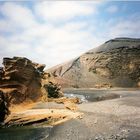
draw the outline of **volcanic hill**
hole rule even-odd
[[[47,70],[47,72],[50,72],[54,76],[58,83],[62,85],[62,87],[86,88],[103,87],[140,87],[140,39],[136,38],[116,38],[108,41],[98,47],[91,50],[83,54],[77,58],[68,62],[54,67]]]

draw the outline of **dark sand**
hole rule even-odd
[[[51,131],[48,139],[51,140],[140,140],[140,90],[138,89],[128,89],[106,90],[73,90],[69,89],[64,91],[68,93],[85,94],[91,96],[91,98],[96,97],[97,97],[97,94],[103,95],[106,94],[116,94],[120,96],[120,98],[113,99],[95,102],[91,102],[85,103],[78,105],[80,111],[84,112],[84,114],[83,119],[78,119],[69,121],[60,125],[54,127]]]

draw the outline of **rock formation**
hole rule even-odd
[[[0,68],[0,114],[0,121],[2,122],[5,118],[6,115],[8,115],[9,111],[8,109],[9,105],[16,105],[20,104],[24,102],[32,102],[43,101],[47,101],[48,96],[48,94],[50,98],[53,92],[55,91],[55,97],[60,97],[60,93],[62,97],[62,92],[60,91],[60,87],[56,87],[58,86],[54,83],[49,81],[49,76],[45,76],[43,69],[44,69],[45,65],[41,65],[33,62],[26,58],[20,57],[14,57],[12,58],[5,58],[3,59],[3,63],[4,67],[2,68]],[[50,90],[51,87],[51,92]]]
[[[59,86],[59,85],[54,83],[50,81],[49,80],[48,84],[45,84],[44,86],[45,88],[48,92],[48,97],[50,98],[54,97],[52,98],[58,98],[63,96],[63,94],[64,93],[60,92],[61,88],[61,86]],[[59,94],[58,95],[58,93],[59,93]]]
[[[77,58],[67,63],[61,65],[61,64],[46,71],[51,73],[53,73],[52,74],[58,82],[59,83],[64,87],[75,87],[73,88],[84,87],[86,88],[91,87],[98,87],[96,88],[105,87],[109,88],[114,87],[136,87],[140,86],[140,39],[122,38],[115,38],[117,39],[113,39],[106,42],[102,45],[96,48],[91,50]]]
[[[12,57],[14,58],[4,58],[3,61],[4,68],[1,71],[0,90],[4,92],[6,94],[8,94],[9,100],[10,102],[14,104],[18,104],[26,100],[36,101],[42,98],[46,94],[42,89],[42,85],[41,81],[43,77],[43,70],[45,66],[46,65],[40,65],[36,63],[34,63],[26,58],[16,57]]]

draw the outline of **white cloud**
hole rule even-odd
[[[15,3],[9,2],[6,3],[0,6],[0,10],[1,14],[3,14],[5,17],[5,23],[8,26],[13,25],[10,27],[13,28],[12,26],[17,27],[25,28],[33,26],[35,24],[35,20],[33,15],[31,11],[31,9],[30,11],[27,7],[23,6],[20,5]],[[2,25],[3,24],[5,24],[3,23],[4,21],[0,21]]]
[[[118,11],[118,7],[115,5],[111,5],[113,6],[109,6],[106,10],[108,11],[106,12],[112,13],[116,13]]]
[[[83,52],[89,47],[87,42],[86,46],[85,44],[86,40],[88,40],[89,35],[90,37],[90,32],[89,32],[85,30],[88,25],[87,23],[83,21],[79,22],[67,22],[64,24],[57,26],[55,26],[50,23],[41,23],[37,22],[32,18],[34,25],[35,26],[26,27],[26,29],[25,29],[19,33],[20,32],[16,32],[17,28],[17,26],[13,26],[14,20],[11,18],[9,18],[8,21],[13,28],[14,32],[12,36],[6,37],[4,41],[2,42],[1,40],[0,44],[5,48],[3,51],[5,55],[6,53],[4,52],[10,53],[10,55],[18,55],[25,56],[32,59],[33,60],[38,62],[47,64],[47,66],[52,66],[70,59],[75,57],[79,55]],[[27,19],[24,21],[28,22],[28,18],[24,18]],[[4,24],[5,28],[7,26],[8,28],[7,24]]]
[[[93,20],[98,20],[93,18],[94,16],[90,14],[95,14],[98,10],[96,6],[100,4],[97,2],[82,2],[68,1],[60,2],[62,1],[54,2],[43,2],[37,2],[33,7],[34,11],[19,3],[11,2],[7,2],[0,6],[0,14],[3,14],[4,18],[0,20],[0,59],[5,56],[24,56],[34,61],[41,63],[45,63],[49,67],[53,66],[58,64],[69,60],[76,57],[90,49],[96,47],[108,39],[121,35],[126,34],[135,34],[139,30],[140,20],[135,17],[129,17],[129,19],[114,20],[111,22],[102,23],[102,28],[99,27],[101,26],[98,21],[94,22]],[[79,17],[89,16],[91,17],[87,20],[82,20]],[[72,20],[72,19],[76,17],[76,20]],[[59,21],[63,20],[62,23]],[[133,22],[134,18],[136,20]]]
[[[19,34],[16,34],[7,38],[5,38],[1,39],[0,43],[3,48],[4,46],[3,53],[9,55],[18,55],[25,56],[31,59],[40,63],[44,63],[49,67],[69,60],[76,57],[90,48],[89,43],[90,45],[91,40],[88,42],[90,36],[92,36],[90,33],[85,30],[80,30],[86,26],[86,23],[67,23],[65,26],[55,27],[56,26],[38,24],[35,28],[30,28]],[[79,24],[81,24],[81,29],[78,25]]]
[[[131,16],[128,16],[130,17],[123,19],[125,18],[117,20],[117,22],[115,21],[108,25],[110,26],[109,31],[109,36],[112,37],[121,37],[119,36],[124,37],[122,36],[127,37],[138,37],[140,36],[140,32],[138,32],[140,27],[140,20],[139,15],[135,15]]]
[[[7,2],[0,6],[0,11],[4,18],[5,19],[0,19],[0,49],[2,50],[1,54],[1,58],[6,55],[7,56],[24,56],[29,58],[40,63],[45,63],[49,67],[73,58],[76,57],[87,50],[91,46],[89,46],[91,41],[92,40],[88,41],[91,34],[88,29],[88,23],[83,21],[71,21],[60,24],[56,26],[56,25],[52,23],[59,23],[59,20],[65,20],[70,19],[74,17],[81,16],[86,16],[95,13],[96,11],[95,5],[100,4],[96,2],[72,2],[66,1],[68,2],[38,2],[33,5],[35,11],[31,12],[33,11],[20,3],[11,2]],[[3,35],[7,32],[13,34],[7,36]],[[41,20],[45,18],[45,22],[40,22],[39,19]],[[36,15],[40,15],[37,19]],[[34,16],[34,12],[37,14]]]
[[[48,20],[55,21],[68,20],[74,17],[81,16],[86,16],[90,14],[92,14],[96,12],[96,8],[97,7],[93,6],[94,2],[92,2],[92,5],[88,3],[83,2],[69,1],[56,1],[50,2],[42,1],[44,2],[37,3],[35,7],[36,14],[41,17],[45,20],[48,21]],[[96,4],[98,4],[97,2]]]

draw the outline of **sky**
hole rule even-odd
[[[140,38],[140,1],[87,1],[47,1],[43,0],[37,1],[30,1],[10,0],[6,1],[0,1],[0,63],[2,63],[2,57],[10,57],[17,56],[26,57],[34,61],[42,64],[46,64],[46,69],[56,65],[70,60],[80,55],[85,52],[98,46],[102,44],[106,41],[118,37],[125,37]]]

